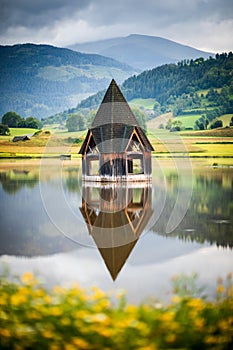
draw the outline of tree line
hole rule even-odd
[[[218,117],[224,114],[229,114],[233,113],[233,55],[230,51],[229,53],[216,54],[215,58],[210,57],[206,61],[202,58],[181,61],[176,64],[167,64],[128,78],[121,86],[121,90],[128,101],[137,98],[141,98],[145,99],[152,98],[156,100],[154,107],[154,117],[167,112],[172,112],[174,116],[189,114],[194,114],[201,115],[201,120],[193,127],[198,128],[198,124],[202,127],[203,119],[208,119],[209,124]],[[103,95],[103,90],[83,101],[77,106],[77,110],[92,108],[99,104]]]
[[[13,111],[9,111],[2,116],[2,123],[0,123],[0,135],[10,135],[10,129],[8,128],[28,128],[37,129],[41,128],[42,125],[40,121],[34,117],[30,116],[26,118],[21,117],[20,115]]]
[[[92,109],[87,111],[83,111],[83,113],[79,113],[72,109],[71,109],[66,112],[59,113],[53,116],[46,118],[45,118],[40,121],[44,124],[42,125],[51,124],[55,124],[59,123],[61,125],[65,125],[68,130],[68,132],[81,131],[91,127],[91,126],[96,114],[96,110]],[[146,121],[146,115],[139,109],[133,106],[132,110],[138,122],[142,129],[146,132],[147,128]]]

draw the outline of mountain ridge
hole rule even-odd
[[[167,63],[176,63],[183,59],[193,59],[199,57],[207,58],[214,54],[210,52],[206,52],[171,40],[156,36],[143,35],[139,34],[130,34],[129,36],[123,37],[119,37],[84,43],[71,45],[68,47],[73,50],[77,50],[81,52],[97,53],[109,57],[114,58],[121,62],[124,62],[137,69],[141,71],[154,68]]]

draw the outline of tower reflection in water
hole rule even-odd
[[[123,185],[111,184],[86,183],[82,188],[82,205],[80,210],[88,228],[89,233],[92,237],[110,273],[113,280],[115,280],[140,237],[146,230],[153,215],[152,202],[152,188],[150,184],[127,184]]]

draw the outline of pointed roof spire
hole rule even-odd
[[[118,123],[126,125],[139,126],[139,125],[127,102],[119,88],[114,79],[113,78],[107,90],[93,122],[91,128],[93,128],[107,124],[113,124]]]
[[[110,273],[113,280],[115,281],[119,273],[125,264],[130,254],[134,247],[137,242],[137,240],[134,241],[129,243],[123,246],[118,247],[106,248],[98,248],[99,251],[104,261],[106,266]]]

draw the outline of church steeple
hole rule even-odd
[[[83,175],[82,179],[85,181],[114,181],[112,182],[125,181],[151,181],[152,174],[151,159],[151,153],[154,149],[130,108],[122,93],[113,78],[106,92],[102,102],[97,112],[93,122],[79,151],[79,154],[82,154],[82,171]]]
[[[114,79],[113,78],[107,90],[93,122],[91,128],[93,128],[107,124],[122,123],[120,124],[135,126],[139,126],[139,125],[127,102],[119,88]]]

